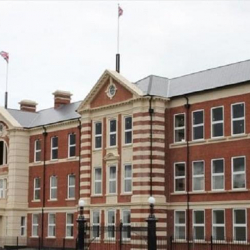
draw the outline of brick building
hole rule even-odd
[[[106,70],[83,101],[70,103],[71,93],[57,90],[54,94],[54,107],[36,112],[36,102],[24,100],[20,102],[20,110],[0,108],[0,236],[20,236],[32,242],[40,238],[44,244],[52,244],[66,238],[68,244],[73,244],[77,234],[76,220],[78,199],[83,198],[86,204],[84,212],[89,223],[94,226],[109,225],[116,225],[122,220],[125,225],[144,225],[149,212],[148,198],[151,194],[156,199],[155,214],[158,219],[157,227],[164,229],[161,233],[182,240],[194,238],[202,240],[207,238],[245,240],[250,239],[250,233],[247,229],[250,222],[249,207],[250,172],[247,167],[250,163],[248,155],[250,132],[250,60],[170,79],[151,75],[134,83],[129,82],[117,72]],[[95,231],[91,235],[103,240],[107,237],[115,237],[113,233],[102,235]]]

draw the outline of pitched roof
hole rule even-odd
[[[66,105],[63,105],[60,107],[56,109],[52,108],[47,109],[36,112],[35,113],[31,112],[24,111],[12,109],[8,109],[8,111],[23,127],[28,128],[51,124],[65,121],[79,118],[80,116],[76,111],[76,110],[79,106],[81,102],[82,101],[80,101]]]
[[[149,76],[145,78],[134,83],[136,85],[143,90],[144,94],[158,95],[165,97],[173,97],[187,94],[202,91],[221,87],[245,82],[250,81],[250,60],[246,60],[248,61],[244,61],[223,66],[202,71],[178,77],[169,79],[163,77],[155,76]]]

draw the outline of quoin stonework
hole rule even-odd
[[[54,94],[54,107],[39,111],[36,102],[28,100],[21,100],[19,110],[0,108],[0,235],[4,237],[23,237],[26,244],[33,244],[38,238],[45,244],[65,238],[69,244],[74,245],[74,240],[77,236],[77,206],[79,198],[83,198],[86,204],[84,214],[88,223],[96,228],[103,225],[108,226],[118,225],[122,221],[125,226],[137,225],[145,226],[149,211],[148,197],[152,195],[156,200],[154,213],[158,220],[157,227],[162,229],[158,234],[180,240],[192,238],[202,240],[213,236],[214,239],[223,240],[227,238],[244,241],[250,239],[250,232],[247,228],[250,222],[250,174],[249,170],[250,158],[250,61],[244,61],[171,79],[151,75],[133,83],[114,71],[106,70],[83,101],[71,103],[71,92],[56,90]],[[90,236],[98,238],[105,243],[105,237],[115,237],[112,232],[101,236],[95,229]]]

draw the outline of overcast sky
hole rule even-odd
[[[53,106],[53,98],[52,93],[56,90],[65,90],[71,92],[73,101],[83,100],[105,69],[115,69],[115,57],[117,46],[117,7],[118,1],[37,1],[0,1],[0,50],[6,51],[10,53],[8,90],[9,91],[9,108],[19,108],[18,102],[24,99],[35,100],[38,104],[38,110]],[[250,59],[250,1],[134,1],[119,1],[124,12],[120,19],[120,39],[121,73],[124,77],[133,82],[152,74],[171,78],[198,71],[244,60]],[[0,57],[0,105],[4,106],[4,99],[6,72],[6,62]]]

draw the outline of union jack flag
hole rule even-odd
[[[7,52],[1,51],[0,54],[6,61],[8,64],[9,60],[9,54]]]
[[[123,14],[123,10],[119,5],[118,7],[118,17],[119,17]]]

